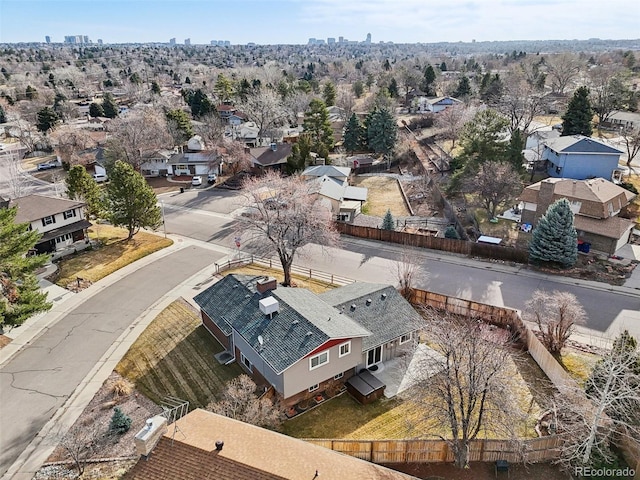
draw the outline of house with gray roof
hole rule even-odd
[[[201,308],[202,323],[227,351],[227,364],[235,360],[260,384],[273,387],[286,404],[290,405],[342,383],[358,372],[387,360],[407,349],[420,324],[420,317],[406,300],[391,286],[360,283],[339,288],[322,296],[301,288],[278,287],[276,280],[259,276],[229,275],[196,296],[194,300]]]
[[[609,180],[613,179],[613,173],[617,169],[620,155],[624,152],[592,138],[579,135],[547,139],[544,144],[541,160],[545,162],[548,175],[555,178],[564,178],[580,180],[599,177]]]
[[[34,194],[10,200],[9,207],[17,207],[15,223],[30,223],[30,229],[40,232],[42,236],[35,246],[36,253],[50,253],[63,250],[78,242],[85,243],[85,239],[89,240],[86,231],[92,224],[85,219],[85,203],[80,201],[38,195]]]

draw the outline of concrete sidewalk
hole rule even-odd
[[[58,433],[68,430],[77,419],[131,345],[159,312],[177,298],[183,296],[189,300],[201,289],[214,280],[215,269],[212,264],[207,264],[204,268],[161,296],[132,321],[129,328],[120,329],[121,333],[89,371],[60,407],[56,407],[55,413],[44,425],[28,445],[11,465],[3,465],[8,469],[2,479],[31,479],[56,446]],[[172,246],[148,256],[118,271],[79,293],[60,299],[51,311],[32,320],[25,326],[14,332],[15,340],[0,351],[0,366],[10,374],[13,363],[12,359],[18,355],[25,346],[35,345],[46,332],[57,330],[55,325],[72,312],[77,315],[77,309],[90,299],[110,286],[156,261],[190,247],[198,247],[217,252],[224,258],[229,252],[225,249],[217,246],[172,235],[174,242]],[[2,421],[5,438],[10,424],[15,428],[15,422],[5,417]],[[4,391],[5,397],[10,392]]]

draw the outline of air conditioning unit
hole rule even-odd
[[[269,296],[259,301],[259,307],[262,313],[271,317],[273,313],[277,313],[279,310],[279,303],[273,296]]]

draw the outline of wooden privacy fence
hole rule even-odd
[[[337,222],[336,226],[339,233],[346,235],[373,240],[444,251],[466,255],[482,257],[522,263],[528,263],[528,251],[508,247],[504,247],[461,240],[436,237],[405,232],[401,232],[370,227],[360,226]]]
[[[307,442],[374,463],[431,463],[454,462],[453,452],[449,444],[442,440],[349,440],[327,439],[306,439]],[[548,461],[557,458],[557,449],[562,441],[558,435],[540,438],[523,440],[499,440],[479,439],[471,441],[469,454],[471,462],[493,462],[497,460],[506,460],[513,463],[526,461],[531,463]]]

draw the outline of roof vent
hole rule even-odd
[[[350,308],[352,312],[353,311],[356,309],[356,305],[354,304],[352,304]]]
[[[219,440],[215,442],[215,446],[217,451],[221,451],[222,450],[224,445],[224,441],[220,440]]]
[[[366,301],[366,304],[367,306],[371,305],[372,301],[369,297]]]
[[[295,325],[299,324],[299,320],[295,319],[297,320],[293,320],[292,324]]]
[[[386,293],[382,293],[381,295],[381,299],[384,300],[386,299],[387,295]]]
[[[263,299],[259,300],[259,307],[262,313],[272,318],[273,313],[279,312],[279,303],[272,295]]]
[[[305,336],[308,337],[312,336],[314,334],[310,331],[308,331]]]

